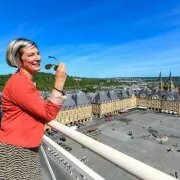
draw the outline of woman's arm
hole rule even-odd
[[[50,121],[54,119],[61,108],[61,106],[65,100],[66,98],[59,92],[55,90],[54,89],[48,102],[46,102],[44,101],[40,95],[40,94],[36,88],[33,84],[33,83],[23,78],[18,81],[14,82],[11,83],[10,90],[11,96],[13,103],[14,103],[19,106],[28,113],[38,117],[46,121]]]

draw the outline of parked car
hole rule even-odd
[[[110,116],[106,118],[106,121],[111,121],[112,120],[112,116],[111,118]]]
[[[64,137],[60,137],[60,141],[61,141],[65,142],[66,140],[66,138]]]
[[[67,147],[65,148],[67,151],[71,151],[73,149],[71,147]]]
[[[86,131],[88,132],[92,132],[96,130],[98,128],[90,128]]]

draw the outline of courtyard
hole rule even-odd
[[[166,173],[173,176],[180,176],[180,117],[176,116],[160,114],[161,113],[156,113],[140,111],[128,113],[114,117],[113,121],[98,120],[98,119],[95,120],[88,125],[78,130],[82,132],[86,132],[90,128],[97,128],[98,133],[90,132],[85,134],[91,137],[96,139],[101,142],[119,151]],[[103,177],[108,180],[112,179],[115,180],[136,180],[136,178],[128,174],[128,173],[102,158],[81,145],[66,137],[66,144],[73,149],[69,152],[80,159],[84,157],[88,159],[84,163]],[[59,136],[53,137],[55,141],[59,139]]]

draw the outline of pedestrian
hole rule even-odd
[[[44,131],[45,124],[55,119],[56,116],[66,98],[62,92],[67,75],[66,68],[64,63],[59,63],[55,76],[54,88],[48,101],[44,101],[33,82],[33,77],[40,69],[41,57],[36,43],[30,40],[22,38],[18,38],[10,42],[6,51],[6,61],[9,66],[18,68],[16,72],[9,78],[2,92],[2,104],[3,116],[0,129],[0,179],[14,179],[19,180],[23,179],[30,180],[41,180],[42,178],[39,154],[39,147],[40,147]]]

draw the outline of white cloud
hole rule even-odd
[[[90,45],[72,45],[59,48],[61,53],[63,54],[60,59],[66,63],[68,71],[71,75],[78,76],[101,77],[126,76],[148,76],[146,75],[154,76],[158,75],[157,72],[162,71],[168,73],[170,68],[176,76],[178,73],[178,69],[180,69],[180,64],[179,60],[180,54],[179,47],[180,49],[180,32],[178,28],[176,31],[171,31],[168,33],[162,34],[159,36],[140,40],[124,44],[109,46],[100,44]],[[59,55],[58,48],[53,51]]]
[[[48,55],[52,55],[58,58],[62,62],[66,63],[67,69],[69,75],[77,76],[90,77],[99,77],[140,76],[154,76],[158,75],[160,70],[165,74],[169,74],[168,73],[171,68],[174,75],[179,75],[180,64],[179,60],[180,54],[180,32],[178,28],[177,30],[171,31],[167,33],[162,34],[159,36],[140,40],[123,44],[108,46],[110,45],[96,44],[86,44],[74,45],[72,44],[64,46],[59,46],[48,48],[44,48],[40,49],[41,53],[43,57],[42,66],[42,71],[44,71],[44,65],[49,62],[56,64],[54,60],[46,58]],[[5,65],[0,65],[0,72],[1,74],[5,72],[11,73],[14,71],[10,69]]]

